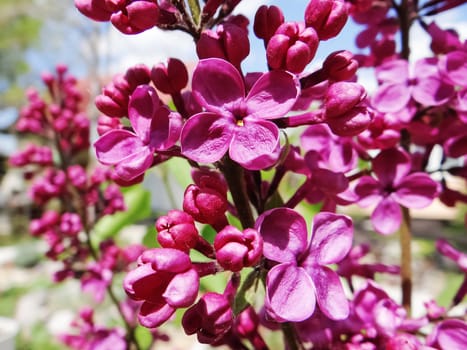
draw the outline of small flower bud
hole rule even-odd
[[[358,83],[346,82],[338,82],[331,85],[328,89],[326,94],[324,103],[326,110],[326,118],[332,118],[337,117],[346,113],[356,106],[358,104],[366,97],[366,93],[364,87]]]
[[[307,27],[313,27],[318,34],[320,40],[327,40],[336,36],[337,36],[344,26],[347,20],[348,16],[347,8],[345,2],[340,0],[311,0],[305,10],[305,23]]]
[[[329,80],[340,81],[348,80],[354,76],[357,70],[358,66],[358,62],[353,58],[353,54],[346,50],[342,50],[331,53],[325,60],[323,64],[323,72]]]
[[[180,92],[187,85],[188,81],[188,73],[186,67],[182,61],[173,57],[168,60],[167,66],[162,63],[158,64],[152,68],[151,73],[151,79],[157,89],[164,93],[168,94],[172,94]]]
[[[192,216],[198,222],[214,225],[221,219],[225,218],[225,213],[227,209],[227,198],[225,194],[219,192],[214,189],[206,187],[200,187],[196,185],[191,185],[187,187],[184,195],[183,206],[183,210]]]
[[[134,91],[138,85],[148,84],[150,81],[150,71],[148,67],[146,65],[142,64],[138,64],[134,66],[129,68],[126,72],[124,76],[125,79],[128,83],[130,90]]]
[[[227,226],[216,235],[214,243],[214,247],[216,252],[216,258],[218,262],[224,269],[235,272],[241,271],[245,267],[249,267],[255,265],[259,260],[262,254],[262,247],[263,241],[258,231],[251,229],[246,229],[242,232],[231,225]]]
[[[258,9],[255,15],[254,23],[253,27],[255,35],[259,38],[264,40],[265,46],[266,46],[270,39],[274,34],[276,30],[284,21],[284,16],[280,8],[274,5],[270,6],[262,5]]]
[[[106,4],[107,0],[74,0],[75,5],[80,12],[87,17],[97,21],[109,21],[112,14],[112,11],[107,8]]]
[[[156,3],[149,1],[131,1],[123,9],[111,15],[110,20],[113,25],[120,31],[125,34],[137,34],[149,29],[157,25],[159,16],[159,9]]]
[[[163,248],[172,248],[181,250],[186,252],[195,247],[198,240],[199,234],[192,217],[188,214],[179,210],[170,210],[166,216],[161,216],[156,222],[155,226],[158,232],[157,240]]]

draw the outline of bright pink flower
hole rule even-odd
[[[197,296],[199,287],[199,276],[197,272],[194,268],[188,255],[180,250],[168,248],[155,248],[145,251],[138,259],[138,267],[127,274],[124,280],[124,288],[130,298],[134,300],[139,300],[143,301],[138,317],[140,323],[144,326],[149,328],[153,328],[157,327],[169,319],[173,314],[177,308],[187,307],[194,303]]]
[[[419,209],[429,206],[438,193],[438,183],[431,179],[429,175],[421,172],[410,173],[411,169],[411,160],[409,155],[401,149],[391,148],[380,152],[372,161],[372,169],[376,177],[366,176],[362,177],[355,188],[355,193],[360,197],[359,204],[364,207],[377,203],[377,205],[371,216],[371,221],[376,231],[382,234],[390,234],[396,231],[400,226],[402,219],[401,205],[410,208],[415,208]]]
[[[218,161],[228,152],[231,158],[244,167],[251,170],[264,169],[273,165],[280,155],[279,129],[270,119],[282,117],[291,109],[295,102],[299,93],[299,82],[290,74],[283,71],[274,71],[263,74],[255,83],[246,97],[243,78],[235,67],[226,61],[215,58],[200,61],[193,74],[193,94],[198,103],[205,108],[206,112],[199,113],[189,118],[182,130],[181,139],[182,154],[197,162],[210,163]]]
[[[467,342],[467,324],[465,321],[458,319],[449,319],[443,321],[439,323],[428,337],[427,340],[427,345],[434,347],[441,350],[460,350],[464,349]]]
[[[179,114],[171,111],[165,106],[161,104],[154,88],[147,85],[141,85],[131,95],[128,111],[130,122],[134,132],[121,129],[110,130],[99,138],[95,143],[97,158],[103,164],[115,166],[116,174],[124,180],[129,181],[143,174],[153,164],[154,152],[168,149],[177,141],[181,126],[181,118]]]
[[[265,307],[270,317],[279,322],[291,321],[296,322],[302,321],[310,317],[314,313],[316,301],[322,312],[331,319],[345,319],[349,313],[349,305],[339,278],[335,271],[326,266],[341,261],[347,254],[351,248],[353,236],[353,225],[351,219],[346,216],[323,212],[319,213],[314,217],[312,235],[308,243],[306,222],[302,216],[294,210],[286,208],[276,208],[263,213],[256,222],[256,227],[264,239],[263,254],[267,259],[280,263],[272,268],[268,273],[266,281],[266,294]]]
[[[409,63],[405,60],[401,59],[388,61],[378,67],[376,72],[377,78],[382,84],[378,89],[373,98],[373,104],[376,109],[382,112],[397,112],[407,107],[411,99],[425,106],[439,106],[449,101],[454,95],[454,89],[452,85],[444,82],[438,70],[436,58],[427,58],[416,61],[415,65],[413,75],[409,74]]]

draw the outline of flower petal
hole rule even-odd
[[[184,252],[180,250],[169,248],[154,248],[144,251],[141,256],[140,259],[142,263],[151,263],[154,270],[161,271],[165,271],[173,273],[180,273],[186,271],[191,268],[191,261],[188,255]]]
[[[237,69],[230,63],[222,59],[216,58],[201,59],[193,73],[192,89],[194,97],[200,105],[204,107],[209,111],[219,112],[225,104],[245,98],[245,89],[242,77]]]
[[[265,257],[271,260],[279,262],[295,262],[298,256],[306,250],[307,246],[307,227],[304,218],[297,212],[288,208],[282,207],[280,208],[272,209],[265,212],[257,219],[255,227],[260,233],[263,238],[263,253]]]
[[[412,173],[406,177],[399,183],[398,188],[394,194],[393,192],[393,198],[400,204],[409,208],[423,208],[431,204],[433,200],[438,194],[438,183],[433,180],[430,176],[424,173]]]
[[[279,130],[277,126],[271,122],[264,120],[255,120],[251,118],[244,118],[244,126],[236,126],[230,146],[229,154],[232,159],[247,169],[252,170],[259,170],[267,168],[271,166],[278,160],[280,153]]]
[[[383,199],[377,206],[373,212],[371,216],[371,221],[375,230],[383,235],[387,235],[393,233],[399,229],[401,223],[402,217],[401,210],[399,204],[395,202],[390,196]]]
[[[316,302],[314,291],[313,283],[310,277],[303,268],[298,267],[294,264],[290,263],[275,265],[268,273],[266,280],[266,297],[265,306],[268,312],[273,319],[279,322],[289,321],[294,322],[300,322],[310,317],[314,313]]]
[[[453,86],[449,84],[444,83],[439,77],[435,76],[431,76],[419,80],[417,84],[413,86],[412,95],[413,99],[423,105],[428,106],[439,106],[449,101],[454,95],[455,91]]]
[[[378,180],[370,176],[363,176],[359,181],[354,190],[358,198],[358,204],[363,207],[366,207],[378,202],[382,199],[382,187]]]
[[[143,142],[147,144],[150,140],[151,126],[155,112],[161,105],[159,98],[155,89],[148,85],[140,85],[135,90],[130,97],[128,107],[128,113],[131,124],[136,134],[140,137]]]
[[[313,220],[313,226],[310,249],[309,253],[318,264],[323,265],[331,264],[339,262],[347,255],[351,248],[353,237],[353,224],[351,219],[344,215],[325,212],[321,212],[316,215]]]
[[[390,186],[394,187],[411,171],[411,161],[409,155],[401,149],[396,148],[392,148],[381,151],[372,162],[373,170],[381,183],[382,187]]]
[[[182,130],[181,139],[182,154],[195,161],[206,163],[211,163],[220,160],[228,150],[233,134],[233,122],[226,118],[217,114],[211,113],[200,113],[191,117],[185,124]]]
[[[163,295],[168,304],[176,308],[183,307],[187,307],[194,303],[196,299],[198,293],[199,287],[199,278],[198,274],[195,269],[191,269],[183,273],[178,274],[172,279],[168,285],[166,290]]]
[[[124,180],[129,181],[134,179],[144,173],[147,169],[151,167],[154,157],[152,149],[148,147],[141,147],[139,150],[135,149],[133,154],[128,156],[115,165],[115,171],[118,177]]]
[[[100,137],[94,144],[96,151],[96,156],[101,163],[107,165],[112,165],[116,164],[128,156],[136,152],[140,149],[144,147],[144,145],[140,139],[134,134],[126,130],[119,129],[115,129],[109,131]]]
[[[138,315],[138,319],[141,325],[148,328],[155,328],[159,326],[168,320],[175,312],[175,308],[174,308],[167,304],[162,302],[157,304],[148,302],[144,302],[141,307]]]
[[[288,113],[295,103],[298,97],[300,91],[299,82],[293,75],[287,72],[279,70],[275,70],[264,74],[255,82],[246,98],[246,103],[251,116],[258,118],[262,118],[271,119],[281,117]]]
[[[380,86],[373,97],[372,103],[377,110],[381,112],[386,113],[397,112],[403,109],[409,103],[411,96],[410,89],[407,85],[398,83],[388,83]]]
[[[344,292],[344,290],[340,281],[339,277],[336,272],[325,266],[316,266],[311,271],[307,270],[311,275],[316,292],[316,297],[320,310],[329,318],[333,320],[342,320],[348,317],[349,313],[349,304]]]

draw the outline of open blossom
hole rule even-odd
[[[193,95],[200,105],[204,107],[207,111],[196,114],[188,119],[182,130],[181,139],[182,154],[197,162],[210,163],[218,161],[228,152],[231,159],[248,169],[253,170],[264,169],[273,165],[278,159],[280,151],[279,129],[271,120],[285,115],[293,106],[299,93],[299,82],[289,73],[282,71],[274,71],[263,74],[255,83],[247,95],[245,95],[245,87],[243,79],[238,70],[228,62],[217,58],[211,58],[200,61],[193,74]]]
[[[308,243],[306,222],[298,212],[287,208],[276,208],[263,213],[257,220],[256,227],[264,239],[263,255],[268,259],[278,263],[268,273],[266,280],[266,295],[265,306],[269,316],[276,321],[281,322],[289,321],[296,322],[302,321],[314,314],[316,301],[321,311],[328,317],[335,320],[347,318],[349,311],[349,305],[337,273],[325,265],[340,262],[347,254],[351,248],[353,236],[353,225],[351,219],[347,216],[324,212],[319,213],[314,217],[312,235]]]
[[[194,303],[198,293],[199,285],[199,276],[192,264],[189,256],[182,251],[170,248],[155,248],[146,251],[138,258],[138,267],[127,274],[124,280],[124,287],[126,292],[131,299],[143,301],[138,317],[139,322],[144,326],[149,328],[153,328],[157,327],[169,319],[173,314],[177,308],[187,307]]]
[[[152,165],[155,151],[161,151],[170,148],[178,139],[181,127],[181,118],[179,114],[171,111],[165,106],[161,104],[154,88],[147,85],[142,85],[135,89],[130,99],[128,112],[131,125],[134,132],[122,129],[114,129],[107,132],[95,142],[97,157],[100,162],[107,165],[114,165],[116,174],[122,179],[126,181],[132,180],[143,174]]]
[[[411,169],[411,160],[409,155],[405,151],[395,148],[384,150],[375,157],[372,162],[372,169],[376,177],[368,176],[362,177],[355,188],[355,192],[359,198],[359,204],[364,207],[376,203],[377,205],[371,216],[371,221],[376,231],[382,234],[390,234],[396,231],[400,226],[402,219],[401,205],[406,207],[419,209],[429,206],[438,193],[438,184],[427,174],[420,172],[410,173]]]

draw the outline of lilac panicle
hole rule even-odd
[[[155,151],[165,150],[171,147],[178,139],[181,127],[181,118],[179,114],[171,111],[165,106],[161,104],[155,90],[148,85],[140,85],[131,95],[128,112],[131,125],[134,131],[119,129],[110,130],[99,138],[95,143],[97,158],[102,164],[115,166],[115,173],[123,180],[130,181],[143,174],[152,165]]]
[[[351,219],[346,216],[323,212],[316,215],[313,221],[313,228],[310,242],[308,242],[306,222],[301,215],[292,209],[284,208],[276,208],[263,213],[256,222],[256,227],[264,239],[263,250],[263,255],[268,259],[278,263],[268,273],[266,281],[266,295],[265,306],[269,316],[276,321],[281,322],[289,321],[296,322],[302,321],[310,317],[314,313],[316,301],[324,314],[331,319],[345,319],[349,313],[349,305],[338,275],[326,265],[336,263],[342,260],[350,250],[353,237],[353,225]]]
[[[255,83],[246,96],[243,78],[235,67],[226,61],[215,58],[200,60],[193,74],[193,95],[198,102],[207,111],[196,114],[189,118],[182,129],[181,140],[182,153],[192,160],[203,163],[210,163],[218,161],[228,152],[230,157],[245,168],[252,170],[264,169],[273,165],[278,159],[280,151],[279,130],[277,126],[268,119],[283,117],[292,108],[299,94],[299,84],[297,79],[290,74],[283,71],[276,71],[263,74]]]

